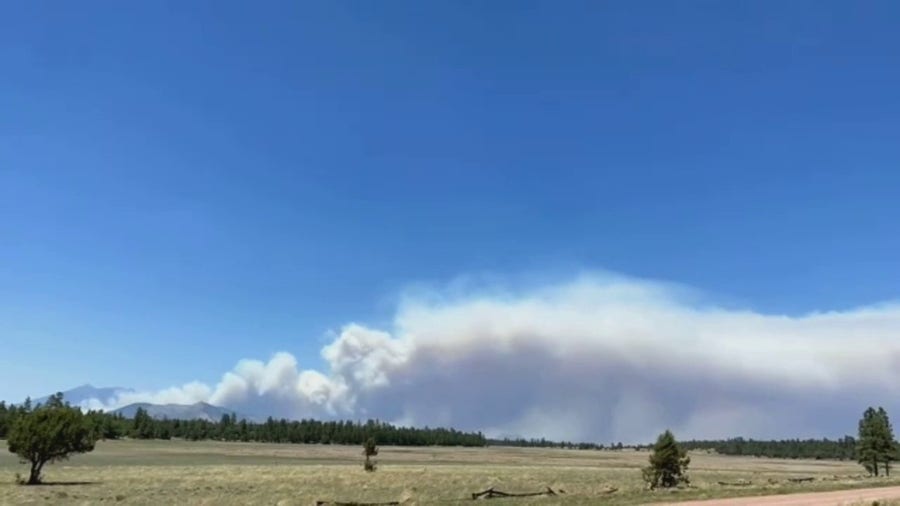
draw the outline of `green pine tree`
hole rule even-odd
[[[678,445],[671,431],[667,430],[658,437],[653,448],[653,452],[649,459],[650,465],[642,470],[644,480],[651,489],[675,487],[681,483],[690,483],[686,474],[690,459],[685,450]]]
[[[883,409],[879,408],[881,413],[872,407],[868,407],[858,425],[857,458],[859,463],[863,465],[872,476],[879,476],[880,464],[893,453],[893,436],[887,416]],[[890,444],[890,451],[886,448]]]
[[[883,464],[885,475],[889,477],[890,471],[890,465],[891,461],[896,460],[896,442],[894,438],[892,427],[886,411],[880,406],[876,412],[875,432],[877,439],[876,447],[878,458]]]
[[[155,423],[154,419],[148,414],[147,410],[142,407],[138,407],[135,414],[132,426],[131,437],[138,439],[152,439],[156,436]]]

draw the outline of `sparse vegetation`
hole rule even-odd
[[[785,460],[692,453],[691,486],[660,495],[648,494],[640,472],[648,457],[647,451],[579,451],[534,448],[380,447],[378,458],[380,465],[376,474],[363,471],[359,445],[301,445],[199,441],[122,440],[98,442],[95,450],[52,469],[53,482],[82,483],[63,487],[16,487],[10,478],[21,468],[13,454],[0,452],[0,504],[115,504],[118,495],[125,504],[202,504],[233,505],[256,504],[308,505],[320,500],[351,502],[388,502],[427,505],[472,504],[471,494],[492,488],[512,492],[540,491],[547,487],[562,493],[555,497],[512,499],[510,504],[621,505],[661,501],[818,491],[900,484],[900,478],[867,479],[856,462],[816,460]],[[750,487],[719,486],[718,481],[735,482],[745,478],[753,481]],[[813,482],[791,483],[787,477],[814,477]],[[70,495],[64,502],[56,497],[58,490]]]

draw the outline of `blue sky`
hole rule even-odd
[[[196,379],[213,382],[239,359],[287,351],[312,367],[331,332],[352,321],[385,326],[394,316],[398,294],[412,283],[442,284],[470,275],[530,280],[601,270],[692,286],[729,305],[780,315],[842,309],[897,299],[900,285],[900,141],[900,41],[897,2],[283,2],[10,2],[0,7],[0,278],[1,398],[13,400],[85,383],[157,388]]]

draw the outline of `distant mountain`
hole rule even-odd
[[[89,384],[85,384],[63,392],[63,399],[73,405],[77,406],[91,399],[97,399],[104,403],[116,398],[120,394],[133,392],[134,390],[128,388],[118,387],[110,387],[98,388]],[[49,399],[49,395],[45,396],[31,401],[35,404],[43,404]]]
[[[186,420],[199,419],[217,422],[221,419],[223,414],[230,414],[235,413],[238,419],[245,419],[249,421],[257,421],[258,417],[244,415],[233,410],[203,402],[188,405],[180,404],[154,404],[141,402],[130,404],[111,411],[113,413],[120,413],[127,418],[132,418],[139,407],[145,409],[151,417],[159,419],[165,418]],[[134,389],[119,387],[109,387],[99,388],[86,384],[62,392],[64,401],[76,406],[95,398],[106,405],[113,404],[120,394],[133,393]],[[44,404],[49,399],[50,395],[31,400],[33,404]]]
[[[235,411],[203,402],[201,402],[189,405],[175,404],[166,404],[162,405],[147,403],[136,403],[125,406],[112,411],[112,413],[121,414],[127,418],[133,418],[138,408],[143,408],[152,417],[158,419],[166,418],[171,419],[189,420],[198,419],[217,422],[226,414],[231,415]],[[245,418],[251,421],[251,417],[244,417],[236,413],[238,419]]]

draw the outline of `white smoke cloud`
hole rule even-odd
[[[110,407],[138,401],[186,403],[206,401],[242,412],[289,417],[374,417],[410,425],[442,425],[484,430],[491,435],[524,435],[570,440],[647,441],[665,427],[688,439],[737,435],[761,437],[836,436],[853,431],[858,414],[869,404],[898,405],[900,372],[900,305],[894,304],[792,317],[698,305],[687,291],[661,283],[584,275],[576,280],[513,293],[463,294],[432,293],[409,298],[399,306],[392,329],[378,330],[350,323],[322,351],[328,371],[302,370],[293,355],[279,352],[268,361],[242,360],[213,387],[195,383],[158,392],[122,394]]]

